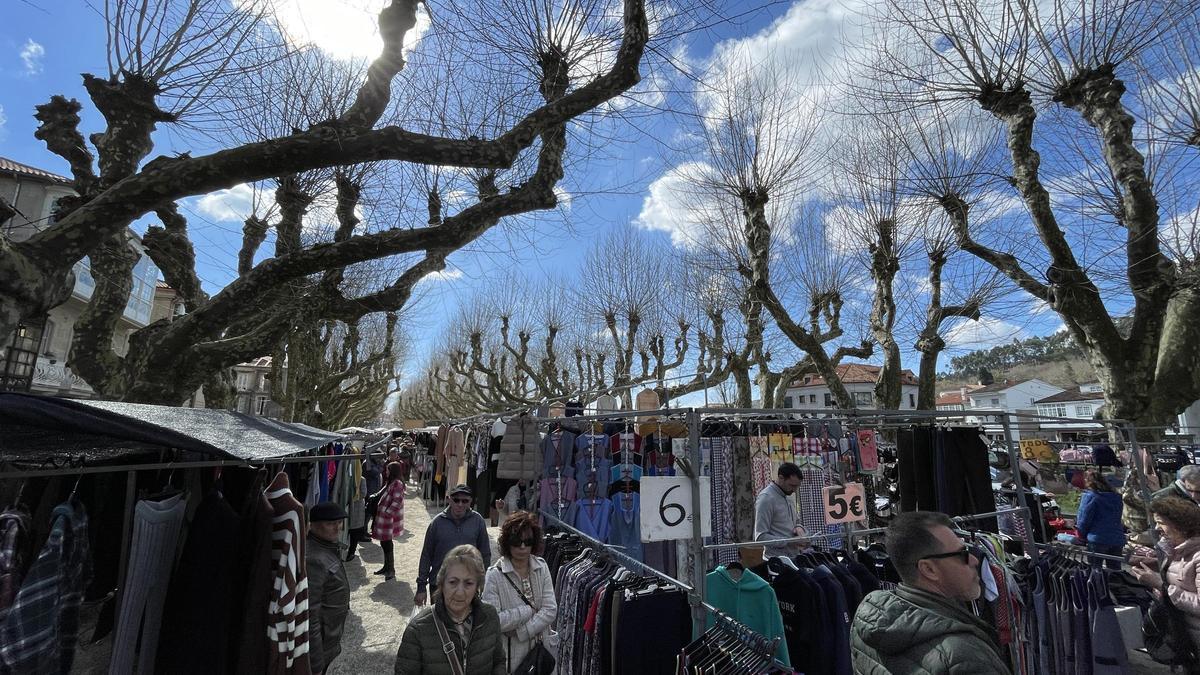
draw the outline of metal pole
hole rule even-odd
[[[692,584],[694,591],[692,608],[693,624],[693,637],[698,638],[704,631],[705,611],[701,604],[705,597],[705,569],[706,565],[702,525],[702,503],[700,491],[701,482],[702,456],[700,445],[700,414],[693,408],[689,408],[686,417],[688,426],[692,468],[691,472],[692,490],[691,498],[692,506],[692,545],[688,548],[692,567]]]
[[[1009,454],[1010,464],[1013,468],[1014,484],[1018,505],[1024,512],[1027,525],[1026,530],[1026,549],[1035,563],[1038,559],[1038,553],[1035,541],[1033,537],[1033,522],[1025,492],[1023,474],[1021,470],[1020,459],[1016,444],[1012,434],[1012,427],[1009,414],[1005,411],[1002,415],[1002,421]]]

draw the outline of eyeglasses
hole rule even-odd
[[[471,498],[453,498],[452,501],[458,504],[468,504],[471,502]]]
[[[920,560],[939,559],[943,559],[959,557],[964,565],[970,564],[970,557],[978,550],[965,544],[962,548],[954,551],[928,555],[921,558]]]
[[[520,547],[532,547],[536,542],[536,540],[531,538],[527,538],[514,541],[514,545]]]

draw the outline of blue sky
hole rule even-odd
[[[682,245],[687,226],[678,219],[684,206],[672,200],[671,169],[691,159],[678,152],[684,133],[679,116],[657,111],[663,108],[681,109],[691,102],[686,80],[665,66],[652,71],[624,110],[630,119],[620,127],[618,137],[574,160],[562,185],[563,199],[558,210],[500,226],[450,258],[448,271],[424,283],[408,324],[417,355],[429,349],[447,319],[478,290],[514,274],[536,281],[580,267],[590,246],[612,229],[633,224],[648,236]],[[34,138],[33,108],[57,93],[82,100],[84,134],[99,130],[101,119],[87,103],[79,73],[105,74],[105,34],[100,13],[104,0],[9,0],[0,34],[0,155],[63,174],[68,167]],[[803,3],[778,3],[725,24],[694,33],[669,48],[678,65],[697,65],[739,50],[785,61],[797,78],[813,77],[814,64],[848,59],[853,49],[845,46],[841,35],[850,27],[855,0],[808,0]],[[211,293],[234,277],[242,221],[248,209],[249,189],[242,187],[182,202],[198,255],[198,273]],[[376,44],[371,16],[382,0],[288,0],[281,4],[290,31],[319,45],[337,57],[371,56]],[[951,354],[1032,334],[1046,334],[1060,328],[1060,318],[1021,295],[1013,295],[1001,315],[954,329]],[[155,154],[186,151],[197,154],[218,149],[211,141],[162,127],[156,136]],[[920,284],[920,268],[902,274],[901,283]],[[909,354],[905,362],[915,369],[917,360]]]

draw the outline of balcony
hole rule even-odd
[[[72,372],[62,359],[50,359],[44,356],[39,356],[36,363],[32,386],[36,390],[40,390],[61,395],[79,397],[91,397],[94,393],[92,387]]]

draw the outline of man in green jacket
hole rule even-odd
[[[902,581],[895,591],[878,591],[868,594],[857,610],[851,629],[851,648],[855,673],[862,675],[901,675],[923,673],[952,675],[1010,673],[993,628],[969,612],[965,603],[975,600],[981,594],[980,557],[953,533],[951,520],[942,513],[916,511],[896,515],[887,531],[887,551]]]

